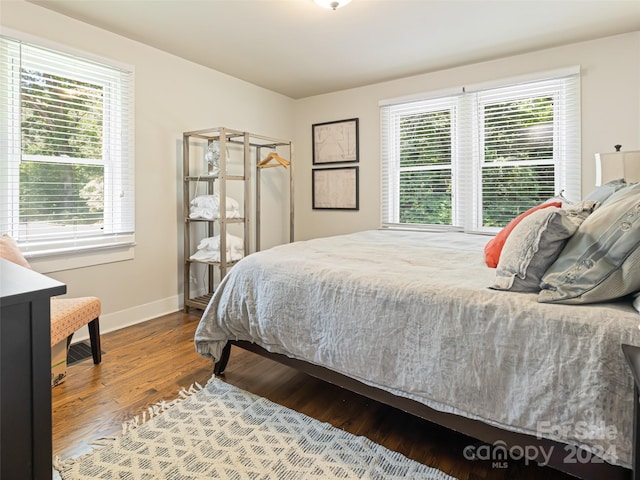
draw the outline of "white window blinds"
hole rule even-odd
[[[31,256],[133,244],[134,238],[133,119],[133,73],[129,71],[32,45],[6,37],[0,37],[0,136],[8,140],[0,145],[0,233],[8,233],[17,240],[23,252]]]
[[[453,188],[452,184],[453,146],[454,135],[453,126],[456,109],[454,97],[437,100],[414,102],[382,110],[383,154],[388,161],[383,163],[383,207],[388,223],[409,224],[435,224],[454,225],[455,221],[452,208]]]
[[[493,231],[505,225],[515,216],[561,192],[570,199],[577,200],[580,196],[579,77],[576,71],[553,78],[473,91],[468,90],[441,98],[403,103],[389,103],[381,107],[382,155],[382,226],[387,227],[417,227],[439,225],[474,231]]]

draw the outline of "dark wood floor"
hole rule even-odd
[[[102,336],[103,363],[95,367],[90,359],[69,367],[66,382],[52,389],[53,411],[53,453],[65,458],[87,452],[95,440],[120,434],[122,423],[138,414],[155,402],[176,398],[180,389],[197,382],[203,386],[212,375],[212,363],[195,352],[193,338],[200,312],[193,310],[193,314],[175,313]],[[465,447],[477,443],[471,439],[321,381],[269,360],[234,347],[223,379],[232,384],[357,435],[361,435],[424,464],[435,467],[461,480],[543,479],[548,480],[567,480],[571,478],[553,470],[510,461],[507,468],[492,468],[491,462],[466,460],[463,454]]]

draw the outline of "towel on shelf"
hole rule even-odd
[[[220,218],[220,206],[219,193],[211,195],[203,195],[195,197],[190,203],[190,213],[189,217],[193,219],[204,219],[211,220]],[[234,199],[227,196],[226,199],[226,218],[240,218],[240,204]]]
[[[190,258],[192,260],[211,262],[220,262],[220,235],[215,235],[215,236],[202,239],[198,245],[197,250]],[[227,233],[226,238],[226,261],[237,261],[243,258],[244,254],[244,243],[243,239]]]

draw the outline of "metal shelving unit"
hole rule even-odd
[[[290,215],[289,236],[290,242],[294,239],[293,217],[293,148],[291,142],[221,127],[183,133],[183,202],[184,236],[183,254],[184,258],[184,312],[190,308],[205,309],[217,287],[228,271],[237,261],[228,260],[226,254],[228,229],[233,229],[243,237],[244,256],[260,249],[260,168],[255,168],[266,151],[285,150],[289,158],[289,203]],[[206,195],[219,194],[219,219],[190,219],[190,204],[200,184],[206,185]],[[196,243],[206,237],[220,235],[220,262],[212,262],[190,259]],[[218,142],[220,155],[219,162],[220,172],[215,175],[208,174],[204,159],[208,146],[213,142]],[[232,189],[242,207],[242,218],[227,218],[227,196]],[[252,230],[255,234],[252,242]],[[251,175],[256,172],[255,178]]]

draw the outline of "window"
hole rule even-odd
[[[7,141],[0,144],[0,233],[8,233],[15,238],[26,255],[33,256],[133,245],[134,221],[132,72],[75,56],[32,45],[6,37],[0,37],[0,136]]]
[[[519,214],[561,192],[569,198],[578,199],[580,195],[579,114],[579,88],[578,73],[572,69],[552,78],[489,88],[467,88],[462,91],[431,99],[410,101],[384,102],[381,107],[382,155],[382,227],[404,227],[445,226],[470,231],[495,231]]]

